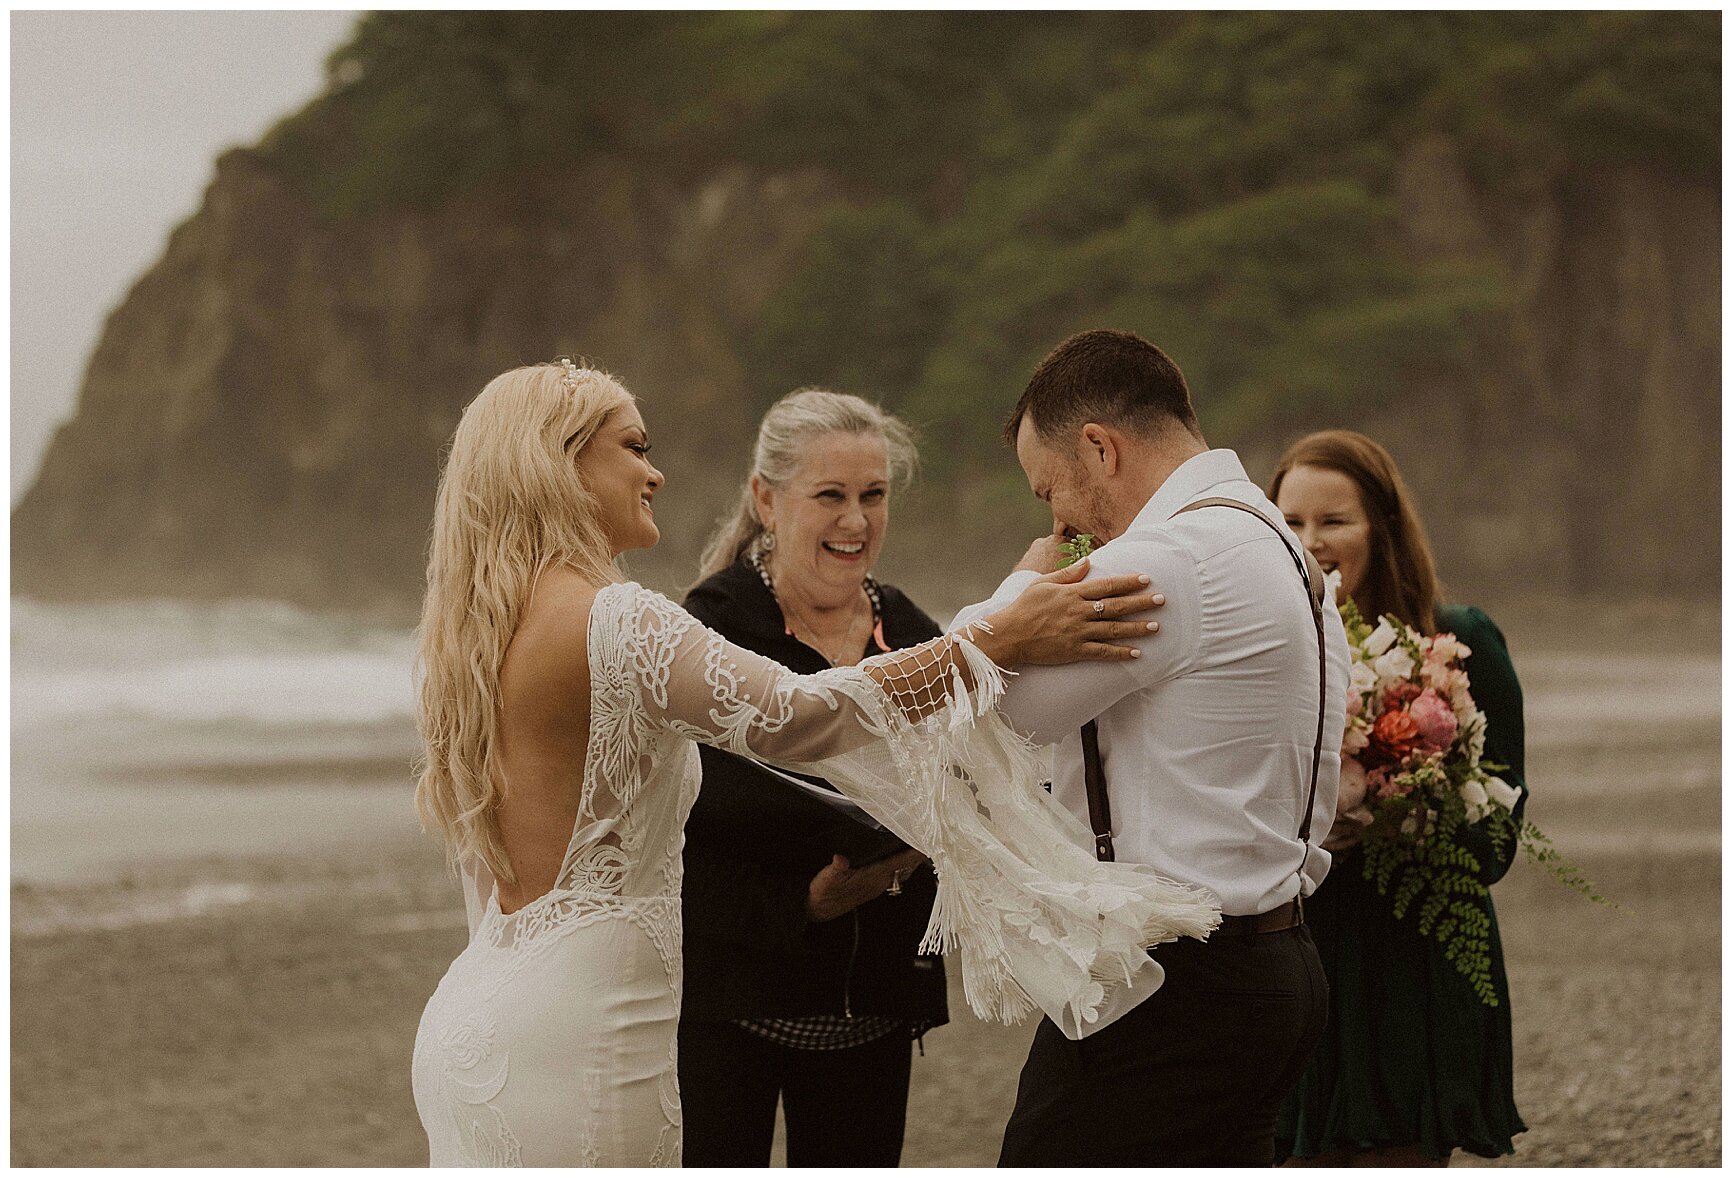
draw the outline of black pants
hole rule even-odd
[[[683,1164],[688,1167],[730,1166],[767,1167],[770,1163],[778,1096],[784,1109],[788,1166],[898,1166],[903,1143],[912,1046],[904,1030],[857,1047],[828,1051],[812,1051],[784,1047],[723,1021],[682,1021],[679,1028],[679,1073],[683,1119]]]
[[[1309,930],[1303,928],[1202,942],[1185,938],[1150,951],[1167,972],[1162,989],[1111,1025],[1077,1042],[1068,1039],[1048,1020],[1037,1029],[998,1160],[1001,1166],[1273,1165],[1274,1129],[1280,1102],[1297,1081],[1323,1029],[1327,1012],[1327,987]]]

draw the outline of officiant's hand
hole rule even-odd
[[[847,858],[839,854],[813,878],[809,886],[806,910],[808,919],[813,922],[822,922],[834,919],[885,893],[898,883],[904,882],[926,858],[922,852],[911,848],[857,869],[853,868]]]

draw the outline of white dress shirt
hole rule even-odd
[[[1148,863],[1166,876],[1214,891],[1226,915],[1268,912],[1301,892],[1308,896],[1327,873],[1331,856],[1318,845],[1332,824],[1338,788],[1349,662],[1345,634],[1331,593],[1324,607],[1328,687],[1309,852],[1297,837],[1310,776],[1319,705],[1317,639],[1306,590],[1285,543],[1298,553],[1300,544],[1230,450],[1214,449],[1187,460],[1156,491],[1124,534],[1095,550],[1087,577],[1143,572],[1167,602],[1148,616],[1161,622],[1136,660],[1025,667],[1008,680],[1001,708],[1011,724],[1040,743],[1056,744],[1054,796],[1085,822],[1089,821],[1079,727],[1096,718],[1118,860]],[[1012,572],[989,601],[960,611],[952,630],[1008,605],[1037,574]],[[1236,499],[1267,515],[1283,536],[1237,509],[1210,507],[1175,516],[1187,503],[1214,496]]]

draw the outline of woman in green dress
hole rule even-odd
[[[1306,914],[1331,987],[1329,1025],[1298,1085],[1284,1103],[1278,1128],[1278,1153],[1301,1165],[1445,1165],[1456,1148],[1487,1157],[1511,1154],[1513,1136],[1526,1130],[1513,1100],[1511,1016],[1503,956],[1491,899],[1483,900],[1491,924],[1490,955],[1497,1005],[1485,1005],[1432,938],[1418,933],[1413,910],[1397,921],[1390,900],[1365,879],[1359,837],[1370,815],[1344,775],[1338,818],[1323,845],[1335,855],[1330,873],[1306,905]],[[1306,436],[1285,452],[1270,483],[1269,496],[1324,569],[1340,572],[1342,597],[1351,597],[1368,620],[1389,612],[1424,633],[1451,632],[1472,651],[1465,663],[1475,701],[1488,718],[1484,758],[1509,767],[1498,774],[1522,794],[1513,812],[1519,822],[1527,799],[1521,691],[1500,630],[1481,609],[1438,603],[1438,580],[1422,524],[1394,461],[1381,445],[1359,433],[1336,429]],[[1515,847],[1496,853],[1487,837],[1473,848],[1488,886],[1507,872]]]

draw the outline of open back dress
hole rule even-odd
[[[1040,758],[990,710],[1001,688],[998,669],[968,641],[954,636],[807,677],[723,640],[664,597],[631,582],[601,589],[588,620],[591,720],[579,812],[552,890],[509,915],[501,912],[494,878],[480,861],[461,863],[471,935],[424,1010],[413,1053],[413,1089],[434,1165],[676,1165],[682,1156],[676,1050],[681,981],[681,852],[683,823],[700,786],[696,741],[825,777],[933,861],[940,883],[926,945],[959,959],[968,1001],[979,1016],[1011,1021],[1038,1007],[1075,1038],[1107,1024],[1156,990],[1163,976],[1144,948],[1183,935],[1206,936],[1219,918],[1212,896],[1159,877],[1142,865],[1095,862],[1091,833],[1044,792]],[[974,681],[941,670],[950,644]]]

